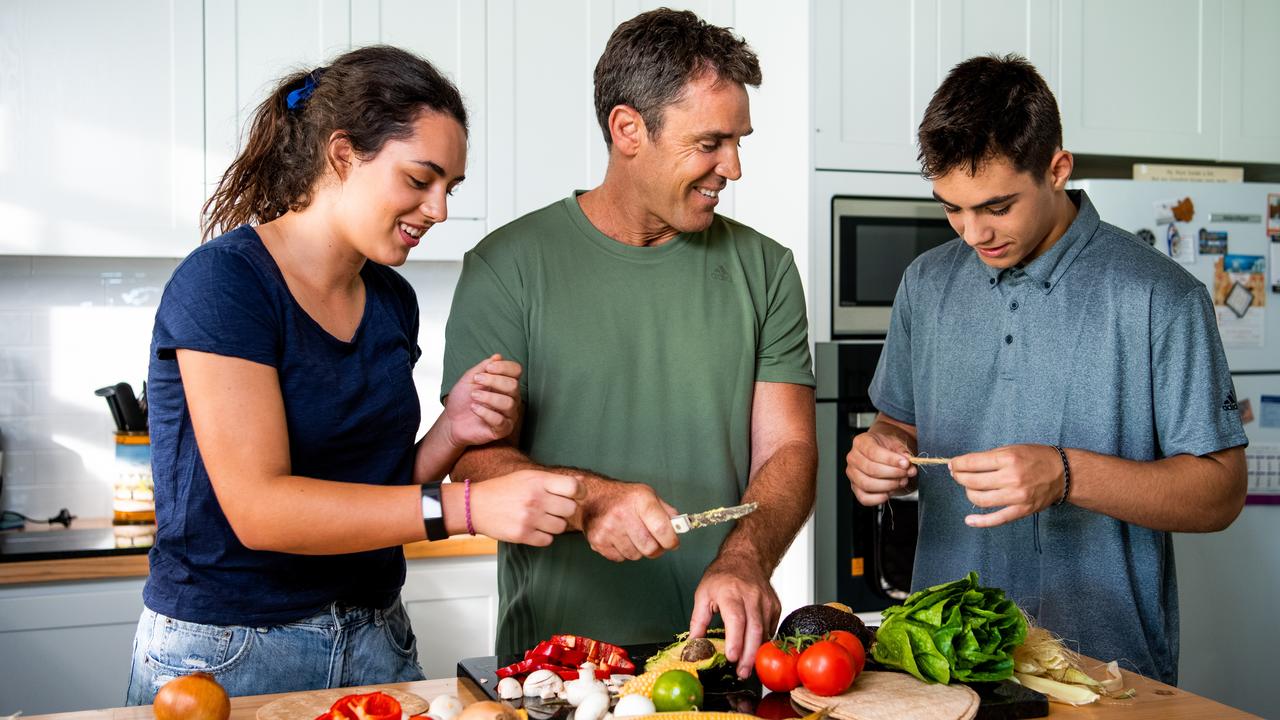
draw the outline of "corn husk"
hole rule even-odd
[[[1100,681],[1081,670],[1081,657],[1064,646],[1061,640],[1044,628],[1030,624],[1025,642],[1014,650],[1014,677],[1021,684],[1043,693],[1054,701],[1075,705],[1088,704],[1103,696],[1114,699],[1126,699],[1134,696],[1133,689],[1125,689],[1117,662],[1111,661],[1105,665],[1106,680]]]

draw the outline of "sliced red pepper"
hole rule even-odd
[[[606,679],[613,673],[633,674],[636,668],[626,651],[618,646],[575,635],[563,634],[552,636],[549,640],[538,643],[535,647],[525,652],[522,660],[497,670],[496,675],[501,678],[524,674],[541,669],[551,670],[566,680],[578,679],[578,665],[588,662],[598,665],[594,675],[599,679]]]
[[[401,705],[396,699],[382,692],[372,692],[374,693],[346,695],[335,701],[328,712],[320,716],[315,720],[399,720],[402,715]]]
[[[496,674],[500,679],[516,675],[532,672],[540,662],[537,658],[530,657],[507,666],[497,669]]]

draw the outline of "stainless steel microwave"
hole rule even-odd
[[[833,338],[883,336],[888,330],[893,300],[905,269],[920,254],[957,237],[941,207],[935,200],[837,196],[832,198],[831,216],[832,247],[831,332]]]

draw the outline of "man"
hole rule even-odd
[[[740,176],[738,143],[752,131],[746,87],[761,83],[758,59],[743,40],[688,13],[661,9],[634,18],[615,29],[595,70],[595,105],[610,157],[604,183],[519,219],[493,233],[467,254],[446,331],[445,378],[455,378],[479,358],[498,351],[526,368],[519,385],[525,406],[517,443],[489,445],[463,455],[452,476],[479,480],[524,468],[573,468],[588,488],[579,518],[546,548],[500,545],[498,653],[519,653],[555,632],[578,633],[617,643],[661,641],[684,629],[701,636],[718,611],[726,632],[726,654],[743,677],[750,673],[756,648],[776,625],[780,604],[768,580],[812,506],[816,465],[813,388],[802,287],[790,251],[747,227],[715,214],[719,191]],[[759,502],[758,511],[732,524],[699,529],[677,538],[670,517],[744,502]]]
[[[846,471],[858,501],[871,506],[918,488],[921,521],[912,588],[925,588],[977,570],[984,584],[1003,588],[1034,620],[1096,658],[1110,660],[1165,682],[1176,683],[1179,625],[1171,532],[1208,532],[1226,528],[1242,508],[1246,487],[1243,429],[1207,290],[1176,263],[1120,229],[1102,222],[1085,193],[1064,190],[1073,168],[1072,155],[1064,150],[1056,100],[1034,68],[1020,57],[976,57],[955,67],[935,93],[918,132],[923,171],[960,238],[922,255],[906,270],[894,303],[891,327],[869,394],[880,413],[870,431],[854,438]],[[907,455],[951,457],[947,473],[914,468]]]

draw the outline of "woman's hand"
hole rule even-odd
[[[470,516],[476,532],[504,542],[541,546],[549,545],[555,535],[565,532],[586,494],[586,487],[579,477],[534,470],[522,470],[471,484]]]
[[[508,436],[512,432],[519,413],[520,401],[518,380],[523,370],[518,363],[502,359],[501,355],[495,354],[466,371],[453,387],[447,397],[444,414],[448,424],[448,442],[458,449],[473,445],[482,445]]]

